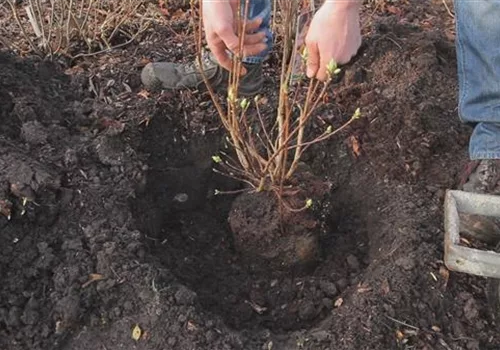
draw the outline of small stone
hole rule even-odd
[[[22,125],[21,132],[21,136],[28,144],[35,145],[39,145],[47,143],[48,134],[45,127],[37,121],[28,121]]]
[[[401,267],[405,270],[409,271],[414,269],[415,267],[415,261],[412,257],[408,256],[403,256],[399,258],[395,261],[395,263],[396,265]]]
[[[81,239],[80,238],[76,238],[74,239],[66,240],[62,245],[62,249],[65,250],[73,250],[78,251],[83,250],[83,244]]]
[[[67,149],[64,154],[63,161],[64,164],[67,168],[71,168],[78,164],[78,159],[77,152],[73,149]]]
[[[313,302],[309,300],[305,300],[300,303],[298,311],[299,315],[299,318],[304,321],[309,321],[313,319],[316,315],[316,310],[315,306]]]
[[[324,330],[319,330],[321,331],[318,331],[311,333],[311,337],[317,341],[320,342],[324,342],[328,341],[330,337],[330,333]]]
[[[94,142],[94,148],[99,160],[102,164],[112,166],[111,170],[116,173],[120,172],[118,166],[123,164],[127,157],[126,151],[126,147],[122,141],[116,136],[99,136]]]
[[[22,312],[20,308],[16,306],[13,306],[9,311],[6,321],[7,326],[12,327],[16,327],[20,326],[21,322],[21,316]]]
[[[169,337],[167,341],[168,345],[173,346],[175,346],[177,342],[177,339],[174,337]]]
[[[333,282],[327,281],[321,281],[320,284],[320,288],[326,296],[330,297],[331,298],[335,297],[338,293],[338,290],[336,286]]]
[[[467,350],[480,350],[480,344],[478,340],[472,339],[467,342]]]
[[[340,278],[336,283],[336,287],[337,285],[338,290],[343,291],[348,287],[349,283],[347,279],[343,278]]]
[[[27,308],[29,309],[25,309],[21,317],[22,322],[27,325],[35,325],[38,321],[41,318],[37,310],[31,309]]]
[[[184,193],[179,193],[175,195],[173,200],[177,202],[182,203],[186,202],[189,198],[188,194]]]
[[[333,300],[328,298],[324,298],[323,297],[322,302],[323,307],[329,310],[333,308],[334,304]]]
[[[29,325],[33,325],[37,323],[40,318],[40,314],[37,310],[39,306],[38,302],[37,301],[34,297],[31,297],[26,305],[23,313],[21,316],[21,320],[24,324]]]
[[[131,311],[133,309],[133,305],[131,301],[128,300],[124,302],[123,306],[124,310],[129,311]]]
[[[74,192],[72,189],[61,187],[60,190],[60,200],[61,206],[66,207],[70,205],[74,197]]]
[[[194,302],[197,296],[195,292],[191,290],[184,286],[181,286],[177,291],[174,296],[175,299],[178,304],[183,305],[192,305]]]
[[[208,344],[212,343],[216,338],[216,333],[214,331],[210,330],[208,330],[207,332],[206,330],[205,337]]]
[[[360,267],[359,261],[356,256],[355,256],[351,254],[347,256],[346,261],[350,269],[354,271],[359,271]]]
[[[475,320],[479,315],[479,313],[476,301],[474,298],[469,298],[471,299],[468,299],[464,307],[464,315],[467,320],[471,322]]]

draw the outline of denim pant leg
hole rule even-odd
[[[244,63],[260,63],[265,60],[267,56],[272,49],[273,37],[271,30],[271,26],[272,4],[271,0],[250,0],[248,10],[248,19],[255,19],[259,17],[263,19],[262,23],[259,29],[266,32],[267,44],[267,48],[262,52],[258,55],[254,56],[250,56],[243,59]],[[242,12],[244,11],[245,5],[245,0],[241,0]]]
[[[471,159],[500,159],[500,0],[455,0],[457,37],[456,44],[458,63],[459,93],[459,114],[462,121],[475,125],[470,141],[469,154]]]

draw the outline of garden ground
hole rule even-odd
[[[315,269],[299,275],[247,269],[234,249],[227,219],[234,196],[214,196],[214,190],[232,190],[240,185],[212,172],[212,157],[223,145],[223,133],[208,94],[196,91],[147,93],[140,84],[140,69],[151,60],[191,61],[194,57],[194,43],[189,38],[189,5],[169,8],[172,18],[144,33],[140,41],[104,54],[49,62],[27,55],[0,53],[0,211],[13,202],[11,220],[0,214],[2,249],[0,256],[0,349],[100,349],[253,350],[442,349],[497,349],[500,343],[496,324],[486,297],[487,280],[448,271],[443,264],[443,201],[445,190],[456,187],[467,156],[469,128],[461,124],[457,114],[457,87],[453,19],[442,2],[416,0],[365,7],[363,13],[365,41],[359,55],[347,66],[315,121],[316,128],[341,124],[360,106],[364,116],[360,122],[327,142],[313,146],[304,159],[315,173],[333,184],[327,199],[313,208],[321,225],[321,261]],[[270,107],[275,100],[278,64],[276,53],[265,64],[266,81],[265,94]],[[139,341],[131,335],[140,328]]]

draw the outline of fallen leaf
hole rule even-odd
[[[266,307],[262,307],[257,304],[256,303],[252,301],[246,301],[248,300],[244,301],[249,304],[252,308],[255,311],[259,314],[261,314],[268,310],[267,309]]]
[[[72,75],[80,73],[83,73],[85,71],[82,67],[77,65],[77,66],[72,67],[65,70],[64,73],[67,75]]]
[[[98,274],[94,273],[89,275],[89,280],[82,285],[82,288],[85,288],[93,282],[97,281],[102,280],[106,277],[101,274]]]
[[[187,324],[187,330],[191,331],[195,331],[197,328],[197,327],[193,321],[188,321]]]
[[[260,106],[264,106],[268,105],[269,101],[267,97],[263,96],[257,96],[255,99],[255,100]]]
[[[355,136],[354,135],[350,137],[350,142],[353,153],[356,156],[354,157],[358,157],[360,156],[362,151],[359,139]]]
[[[139,340],[142,334],[142,331],[138,324],[136,324],[132,331],[132,338],[137,341]]]
[[[400,341],[404,339],[405,337],[405,335],[399,330],[397,330],[396,333],[396,338]]]
[[[447,285],[449,278],[450,274],[448,269],[444,266],[441,266],[439,270],[439,273],[444,280],[444,286],[448,286]]]
[[[435,325],[431,327],[434,332],[441,332],[441,331],[440,327],[439,327]]]
[[[342,298],[338,298],[334,303],[334,305],[337,309],[339,307],[343,304],[343,300]]]
[[[165,16],[169,16],[170,14],[168,10],[165,6],[165,0],[159,0],[159,9],[161,13]]]
[[[381,286],[382,293],[384,296],[390,293],[390,287],[388,279],[387,278],[383,280]]]
[[[359,283],[357,288],[357,292],[361,294],[364,293],[372,291],[372,288],[368,285],[363,283]]]
[[[141,90],[141,91],[137,93],[137,95],[146,99],[149,99],[150,93],[146,90]]]
[[[401,15],[401,9],[398,8],[394,6],[387,6],[386,9],[386,11],[392,14],[397,15]]]
[[[6,200],[1,200],[0,198],[0,214],[4,215],[6,217],[10,220],[11,216],[12,203],[9,201],[5,199]]]
[[[172,21],[173,20],[176,20],[184,18],[186,18],[186,12],[181,9],[176,10],[171,16]]]
[[[115,136],[122,133],[123,132],[125,128],[125,124],[119,121],[109,118],[104,117],[100,119],[100,121],[101,127],[105,129],[105,133],[111,136]]]
[[[140,66],[144,66],[151,62],[152,61],[148,58],[144,57],[143,56],[140,60],[139,64]]]

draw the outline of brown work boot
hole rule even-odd
[[[205,88],[203,77],[199,68],[197,58],[194,62],[187,64],[179,64],[168,62],[159,62],[147,64],[143,69],[141,75],[142,82],[147,89],[155,91],[163,89],[168,90],[191,89],[198,89]],[[219,92],[226,92],[228,84],[229,72],[220,66],[211,54],[204,54],[202,58],[203,69],[213,89]],[[243,96],[249,96],[256,95],[261,91],[263,84],[262,64],[243,64],[247,70],[247,74],[240,79],[239,94]]]
[[[484,194],[491,194],[500,195],[500,160],[494,159],[484,159],[486,160],[475,161],[471,162],[466,172],[465,182],[462,187],[463,191]],[[500,219],[476,215],[460,213],[460,228],[461,234],[467,237],[475,239],[481,242],[495,245],[500,242]]]

